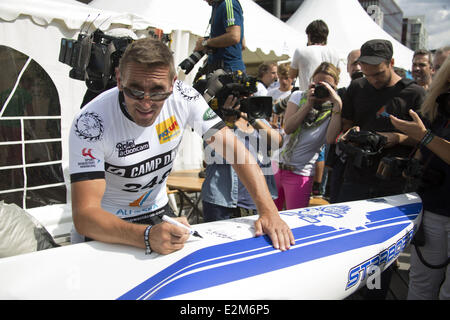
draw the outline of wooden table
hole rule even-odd
[[[179,212],[181,213],[183,206],[183,201],[186,200],[192,207],[187,215],[188,220],[192,214],[195,213],[197,217],[197,223],[199,222],[198,219],[202,214],[201,210],[198,207],[199,203],[201,199],[200,194],[194,202],[188,195],[188,193],[200,193],[201,191],[202,185],[205,179],[199,177],[200,169],[195,169],[191,170],[187,170],[175,171],[170,174],[167,180],[167,187],[171,190],[177,190],[180,195],[180,207]]]

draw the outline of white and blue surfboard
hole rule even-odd
[[[381,271],[388,267],[409,244],[421,219],[422,206],[420,198],[415,193],[395,196],[279,212],[292,229],[296,242],[289,250],[282,252],[273,248],[268,237],[254,237],[253,223],[257,217],[255,216],[195,225],[194,227],[205,239],[191,237],[182,250],[165,256],[154,253],[147,257],[142,250],[126,246],[93,242],[67,246],[18,256],[0,259],[0,299],[124,299],[128,300],[193,299],[343,299],[370,281],[376,288],[377,270]]]

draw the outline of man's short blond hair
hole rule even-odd
[[[132,62],[145,65],[148,67],[159,66],[169,67],[169,74],[170,80],[173,80],[176,74],[172,52],[170,50],[167,45],[160,41],[149,37],[148,38],[144,38],[134,41],[128,46],[120,60],[119,67],[120,75],[124,72],[127,64]]]

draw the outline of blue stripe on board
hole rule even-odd
[[[273,254],[218,267],[197,272],[192,274],[186,275],[172,282],[167,284],[148,298],[154,300],[164,299],[191,292],[258,275],[299,264],[331,255],[378,243],[380,239],[378,230],[370,230],[370,231],[342,237],[321,242],[302,247],[294,248],[286,251]],[[383,228],[386,236],[382,241],[389,239],[392,235],[397,233],[404,229],[409,224],[402,224]]]
[[[258,254],[274,250],[268,237],[263,237],[253,238],[235,241],[229,243],[221,244],[201,249],[181,259],[175,263],[156,274],[123,295],[118,299],[137,299],[145,293],[151,292],[171,279],[190,270],[224,261],[231,260]],[[375,227],[375,225],[387,224],[381,219],[390,219],[389,223],[396,222],[400,220],[414,220],[420,212],[421,208],[421,203],[417,203],[420,205],[415,204],[411,204],[400,207],[385,209],[372,212],[367,215],[370,221],[379,221],[379,223],[370,223],[365,226],[366,228]],[[308,226],[292,229],[297,245],[305,242],[314,241],[333,236],[342,235],[351,231],[347,229],[336,230],[335,228],[327,226],[317,226],[312,224]],[[413,215],[408,218],[405,214]]]
[[[378,221],[391,218],[394,216],[399,216],[415,214],[419,214],[422,209],[422,202],[418,202],[414,203],[400,206],[391,208],[383,209],[367,213],[366,217],[372,222]]]
[[[149,292],[156,290],[166,282],[184,273],[190,272],[190,271],[211,265],[229,261],[230,260],[235,260],[268,252],[275,251],[268,242],[268,245],[256,250],[248,251],[233,255],[234,256],[219,257],[212,260],[208,258],[208,256],[203,257],[203,261],[195,263],[191,263],[193,259],[186,259],[183,264],[185,266],[178,265],[175,272],[171,272],[166,269],[154,277],[141,284],[139,289],[136,286],[136,294],[135,299],[143,294],[145,289]],[[336,230],[332,228],[335,232],[329,232],[311,236],[305,237],[299,239],[298,236],[305,236],[305,229],[311,229],[308,231],[313,231],[314,228],[317,233],[317,228],[328,229],[328,227],[306,226],[307,227],[296,228],[292,230],[295,238],[296,238],[296,245],[300,245],[307,242],[317,241],[325,238],[341,236],[352,231],[347,229]],[[397,223],[403,221],[409,221],[410,217],[399,217],[389,220],[389,223]],[[374,224],[378,225],[387,224],[379,222]],[[375,226],[370,226],[371,228]]]

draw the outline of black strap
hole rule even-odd
[[[415,249],[420,260],[426,267],[433,269],[439,269],[447,267],[450,261],[450,257],[448,257],[446,261],[444,263],[436,265],[433,265],[427,262],[424,258],[420,250],[419,251],[419,246],[416,244],[414,244]]]
[[[171,217],[176,217],[176,216],[168,203],[165,206],[160,209],[150,212],[137,216],[127,218],[123,218],[123,220],[133,223],[142,224],[155,225],[159,223],[163,222],[162,217],[163,215],[167,215]],[[95,239],[93,239],[85,236],[85,242],[91,241]]]
[[[172,217],[176,217],[176,216],[173,211],[168,202],[165,206],[157,210],[150,212],[137,216],[125,218],[123,218],[123,220],[134,223],[141,224],[149,224],[154,225],[162,222],[162,216],[165,215]]]

